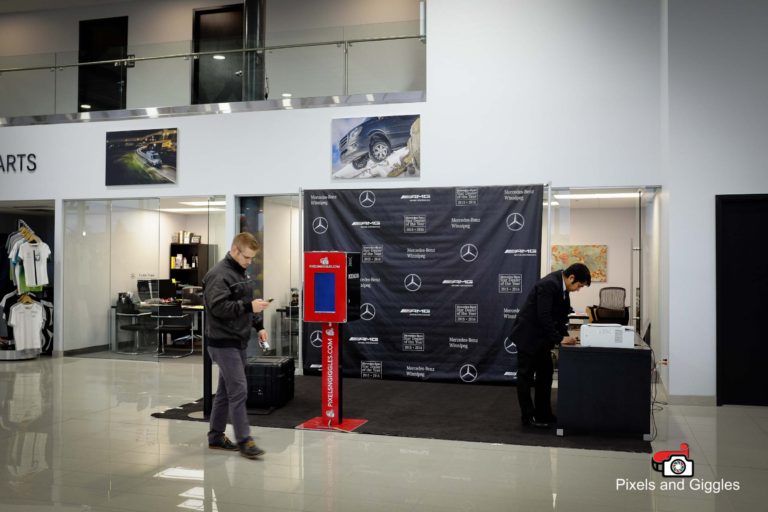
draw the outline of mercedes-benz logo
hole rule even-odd
[[[478,256],[478,250],[476,246],[472,244],[464,244],[460,249],[460,256],[463,261],[468,262],[474,261]]]
[[[503,341],[504,349],[510,354],[517,354],[518,350],[516,344],[508,337]]]
[[[316,348],[320,348],[322,345],[322,334],[320,330],[315,330],[310,333],[309,340],[312,346]]]
[[[368,303],[363,303],[360,308],[360,318],[363,320],[368,321],[372,320],[375,316],[376,312],[375,308],[372,304]]]
[[[359,201],[360,205],[366,208],[369,208],[375,204],[376,198],[373,192],[369,190],[364,190],[359,196]]]
[[[459,371],[459,375],[462,381],[467,382],[467,383],[472,382],[476,380],[478,376],[478,372],[475,366],[471,364],[464,364]]]
[[[320,234],[324,234],[328,229],[328,220],[324,217],[316,217],[312,223],[312,228],[315,233]]]
[[[420,289],[422,283],[420,277],[416,274],[408,274],[404,280],[404,285],[407,290],[411,292],[414,292]]]
[[[522,214],[518,213],[511,213],[506,219],[506,227],[512,231],[518,231],[522,229],[524,225],[525,220]]]

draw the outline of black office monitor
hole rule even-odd
[[[155,279],[153,280],[137,280],[137,289],[139,298],[141,302],[146,302],[152,299],[176,299],[176,285],[169,279]]]
[[[157,291],[157,281],[149,280],[137,280],[137,289],[139,300],[142,302],[146,302],[153,298],[158,298]]]
[[[158,285],[159,298],[164,299],[177,299],[176,286],[174,282],[169,279],[162,279],[157,281]]]

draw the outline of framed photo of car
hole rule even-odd
[[[332,166],[331,175],[332,179],[387,178],[420,178],[420,115],[415,113],[407,115],[333,119],[331,128],[332,158]]]
[[[106,186],[125,185],[162,184],[177,183],[177,128],[124,131],[106,133],[106,165],[105,182]]]

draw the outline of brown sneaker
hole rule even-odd
[[[224,450],[231,451],[238,451],[239,447],[234,443],[225,435],[222,435],[213,439],[209,439],[209,448],[214,449]]]
[[[243,441],[238,443],[240,455],[249,459],[255,459],[264,454],[266,452],[259,448],[250,436]]]

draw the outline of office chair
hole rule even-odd
[[[188,356],[194,354],[194,332],[193,319],[191,314],[183,312],[181,305],[177,304],[162,305],[155,308],[152,318],[157,321],[156,330],[158,337],[158,344],[157,353],[158,357],[177,358]],[[166,353],[166,338],[173,339],[173,334],[185,334],[184,338],[190,339],[190,351],[179,354],[172,354]]]
[[[154,331],[156,326],[151,320],[151,312],[141,312],[131,300],[124,296],[120,296],[117,301],[115,306],[116,324],[118,328],[118,332],[121,330],[133,332],[134,336],[134,351],[131,352],[119,350],[120,346],[119,336],[116,332],[115,349],[115,353],[127,355],[137,355],[142,353],[141,346],[142,334],[149,332]],[[127,321],[131,323],[124,323]]]
[[[629,308],[625,306],[626,289],[620,287],[606,287],[599,290],[599,304],[586,307],[590,318],[590,323],[611,323],[625,325],[629,325]]]

